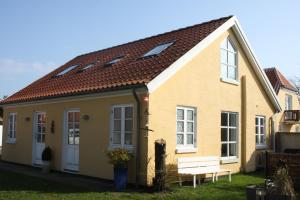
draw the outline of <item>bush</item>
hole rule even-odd
[[[114,166],[123,167],[127,167],[127,163],[133,158],[133,154],[127,150],[125,149],[118,148],[116,149],[110,150],[106,152],[106,154],[110,160],[110,163],[114,165]]]
[[[52,159],[52,151],[50,147],[49,146],[45,148],[42,153],[42,160],[45,161],[51,161]]]

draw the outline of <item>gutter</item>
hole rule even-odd
[[[139,98],[136,92],[136,91],[135,87],[132,91],[134,97],[136,102],[137,107],[136,111],[137,121],[136,132],[137,130],[136,143],[136,157],[135,161],[136,165],[136,175],[135,180],[136,178],[135,184],[136,188],[138,188],[140,179],[140,173],[139,175],[140,169],[140,143],[141,125],[141,116],[140,112],[141,108],[141,103]]]

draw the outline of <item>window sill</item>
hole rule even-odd
[[[221,81],[227,83],[235,85],[239,85],[240,84],[239,81],[231,79],[225,78],[221,78]]]
[[[15,144],[16,143],[16,139],[7,139],[6,142],[8,144]]]
[[[198,152],[198,148],[192,147],[187,147],[185,148],[177,148],[175,152],[178,154],[190,153],[194,153]]]
[[[268,146],[266,145],[256,145],[256,150],[264,150],[268,148]]]
[[[239,159],[237,158],[231,158],[227,159],[229,158],[223,159],[225,158],[222,159],[221,157],[221,164],[227,164],[238,163],[239,161]]]

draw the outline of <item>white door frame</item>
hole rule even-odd
[[[67,121],[68,117],[67,116],[68,112],[76,111],[80,112],[80,109],[78,108],[72,108],[64,111],[63,116],[63,122],[62,139],[61,150],[62,148],[61,165],[61,171],[64,171],[70,173],[75,173],[79,172],[79,166],[78,167],[78,171],[68,170],[66,170],[65,166],[66,156],[67,158],[66,154],[67,134],[66,135],[67,129]],[[80,149],[80,139],[79,140],[79,151]],[[79,158],[79,164],[80,166],[80,156]],[[80,138],[80,134],[79,133],[79,138]]]
[[[46,116],[46,112],[44,111],[34,111],[33,114],[33,118],[32,122],[33,124],[32,128],[33,126],[32,133],[32,165],[38,165],[42,164],[36,163],[35,154],[36,156],[36,138],[35,133],[36,135],[36,131],[37,125],[36,127],[37,118],[37,114],[45,114]]]

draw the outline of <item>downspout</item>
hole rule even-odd
[[[136,132],[136,154],[135,158],[136,168],[136,178],[135,185],[137,189],[139,185],[139,181],[140,177],[139,175],[140,169],[140,139],[141,121],[140,117],[141,119],[140,109],[141,111],[141,103],[139,98],[136,92],[136,89],[133,89],[133,95],[135,99],[137,107],[136,112],[137,119]]]

